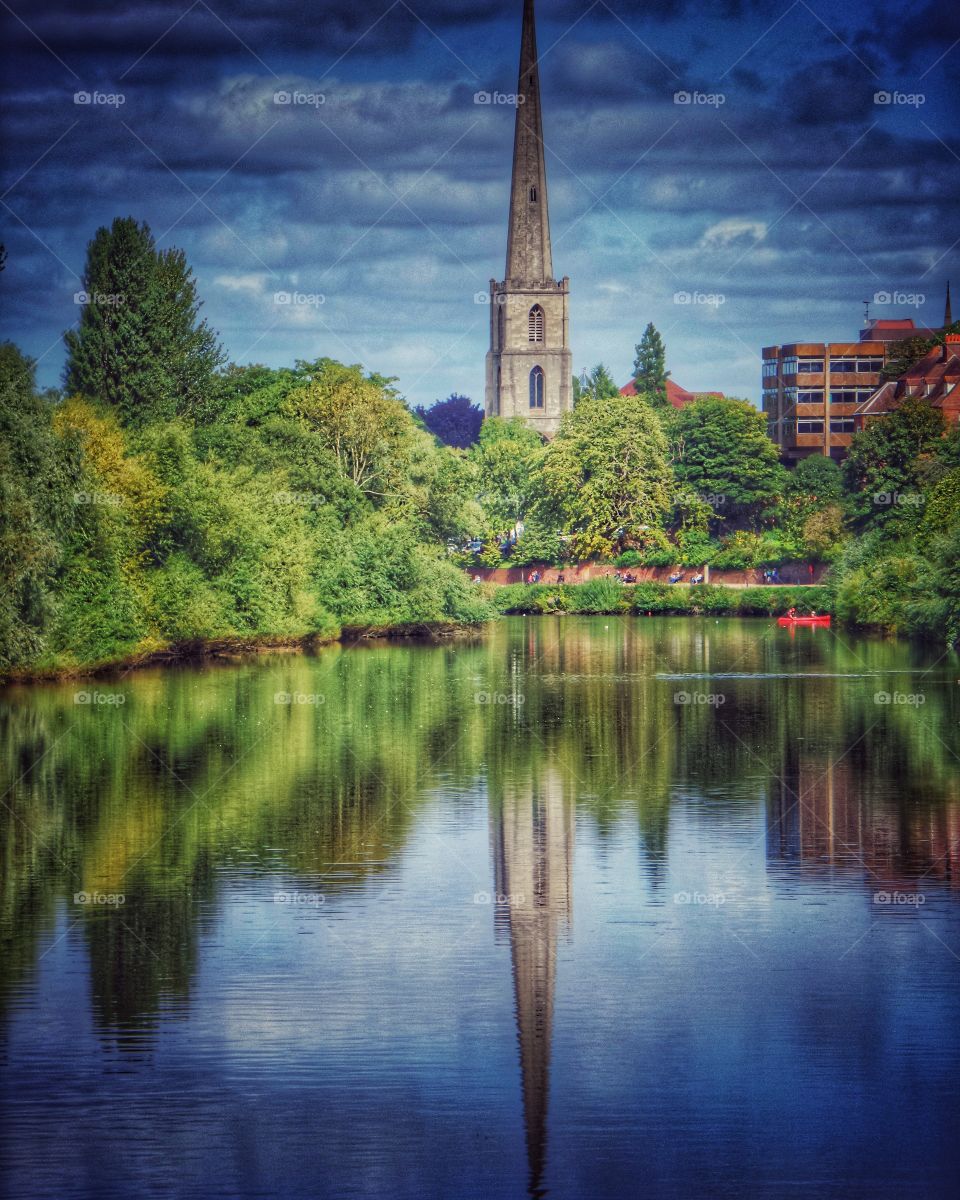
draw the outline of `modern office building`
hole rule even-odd
[[[898,320],[873,320],[866,323],[857,342],[829,343],[798,342],[762,348],[762,407],[767,419],[769,436],[780,446],[784,461],[791,465],[815,453],[839,459],[844,457],[856,428],[855,412],[878,390],[884,365],[898,343],[909,337],[930,337],[934,331],[916,326],[912,319]]]

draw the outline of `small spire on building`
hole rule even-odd
[[[948,279],[946,287],[945,316],[944,314],[944,328],[948,328],[953,323],[952,319],[950,285]]]

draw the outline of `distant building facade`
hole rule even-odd
[[[960,423],[960,334],[947,334],[943,345],[936,345],[898,379],[885,382],[856,409],[854,416],[856,432],[860,432],[873,420],[895,410],[908,398],[924,397],[937,409],[941,411],[947,425]]]
[[[779,445],[783,460],[790,466],[815,453],[839,460],[845,457],[853,437],[871,417],[881,415],[909,390],[884,383],[881,376],[888,360],[896,353],[898,344],[910,338],[931,338],[940,331],[916,326],[912,319],[867,319],[856,343],[793,343],[762,348],[762,408],[767,418],[768,435]],[[935,365],[933,351],[927,370],[936,371],[940,381],[946,378],[943,362]],[[950,289],[947,283],[944,328],[952,323]],[[952,400],[946,400],[945,415],[950,419]],[[919,365],[906,374],[912,376]]]
[[[838,460],[844,458],[857,427],[855,413],[881,386],[881,373],[898,342],[910,337],[930,337],[934,331],[916,327],[912,319],[869,321],[860,332],[860,341],[839,343],[792,343],[762,348],[762,407],[767,419],[768,436],[779,445],[784,462],[792,464],[817,453]]]
[[[556,280],[553,274],[534,11],[533,0],[525,0],[523,18],[506,267],[503,281],[490,280],[490,348],[486,357],[485,413],[486,417],[522,418],[546,438],[556,433],[562,414],[572,410],[572,355],[569,343],[569,279]]]

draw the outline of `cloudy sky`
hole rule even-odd
[[[488,310],[475,300],[503,270],[514,111],[507,103],[476,103],[477,94],[515,91],[522,0],[256,0],[43,0],[0,0],[4,31],[4,146],[0,235],[10,254],[2,280],[3,332],[39,360],[41,382],[57,385],[63,365],[62,334],[75,320],[86,244],[97,227],[125,214],[148,222],[162,247],[182,246],[197,275],[205,312],[233,360],[278,365],[325,354],[397,377],[410,403],[426,403],[457,390],[481,400]],[[573,361],[578,371],[602,360],[626,382],[641,331],[651,319],[663,333],[674,378],[690,389],[715,388],[759,400],[760,346],[792,339],[855,338],[867,297],[875,316],[901,315],[939,324],[946,278],[953,273],[960,309],[960,6],[948,1],[809,0],[539,0],[537,7],[555,271],[571,277]]]

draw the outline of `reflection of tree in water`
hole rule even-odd
[[[780,640],[761,624],[566,618],[497,624],[478,645],[331,648],[315,658],[273,657],[235,666],[147,672],[79,687],[127,695],[123,708],[77,706],[72,685],[10,690],[0,695],[0,815],[4,861],[0,882],[0,920],[5,964],[0,1003],[33,971],[40,944],[50,940],[58,905],[88,938],[98,1014],[106,1026],[150,1020],[164,997],[184,997],[194,972],[199,918],[217,921],[218,870],[301,880],[332,898],[371,879],[398,857],[423,799],[438,788],[468,788],[485,768],[493,797],[533,793],[546,772],[594,825],[599,842],[616,838],[624,820],[637,823],[643,842],[643,866],[656,886],[665,879],[671,794],[684,787],[730,804],[731,785],[756,778],[758,796],[791,769],[799,737],[807,754],[832,762],[852,746],[846,761],[864,789],[873,780],[895,780],[914,809],[912,816],[866,806],[860,818],[890,827],[889,838],[902,839],[895,820],[905,820],[920,860],[927,825],[931,848],[947,835],[936,822],[943,800],[957,801],[956,733],[960,695],[928,688],[921,712],[892,707],[877,715],[877,679],[740,680],[723,684],[731,699],[721,708],[675,705],[677,690],[710,687],[712,674],[725,668],[756,675],[794,672],[852,674],[911,666],[914,651],[861,640],[850,651],[834,639]],[[119,912],[76,911],[71,898],[79,890],[125,893],[128,902]],[[322,703],[275,704],[278,692],[322,697]],[[477,703],[481,692],[509,698],[506,703]],[[698,684],[670,677],[703,675]]]

